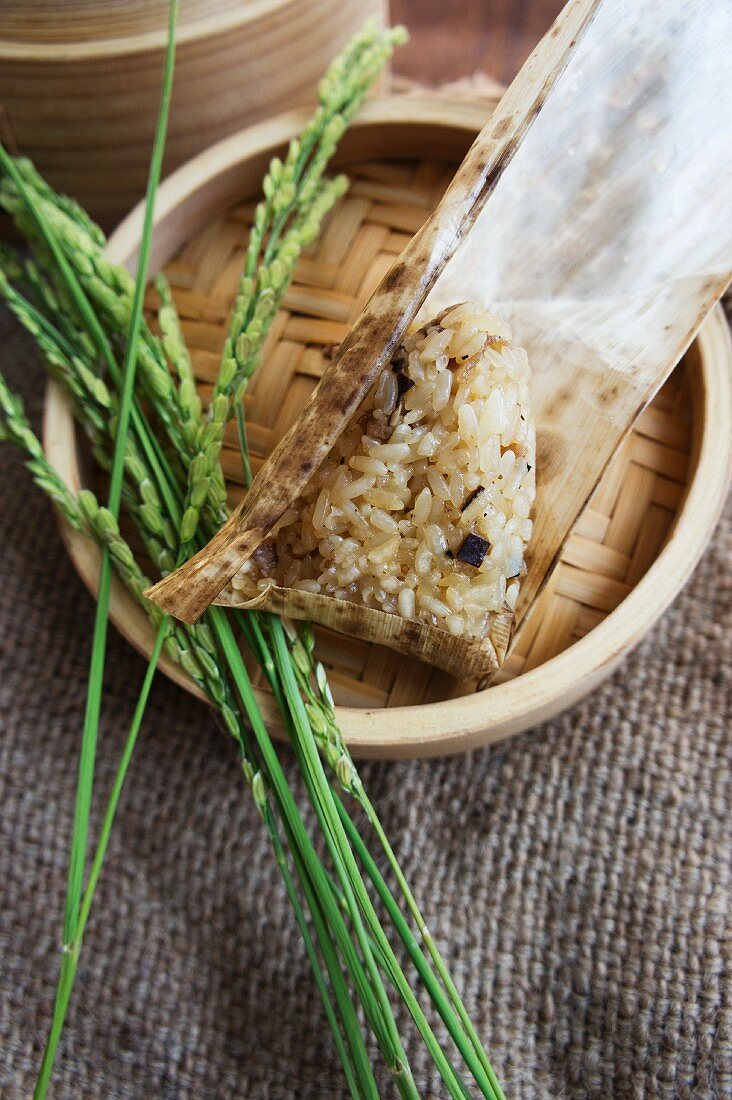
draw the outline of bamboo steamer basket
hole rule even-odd
[[[318,651],[329,670],[343,731],[357,757],[400,758],[444,754],[495,742],[552,717],[597,687],[636,645],[686,582],[718,519],[729,481],[732,446],[732,346],[722,310],[716,307],[678,368],[637,422],[572,533],[549,585],[515,642],[498,683],[483,692],[391,651],[316,628]],[[353,184],[302,261],[269,337],[264,361],[246,399],[247,424],[255,469],[292,422],[322,372],[329,355],[395,257],[435,204],[487,114],[487,103],[403,96],[370,102],[345,137],[338,158]],[[166,270],[174,292],[203,396],[210,393],[258,187],[268,161],[300,127],[303,115],[296,111],[239,133],[198,156],[166,181],[159,195],[153,265]],[[45,442],[52,461],[71,488],[90,483],[91,475],[63,392],[52,383],[46,405]],[[152,637],[145,615],[116,582],[110,612],[118,628],[141,652],[150,652]],[[99,568],[98,548],[62,523],[63,537],[83,581],[94,592]],[[115,260],[135,265],[142,215],[138,207],[113,236],[108,249]],[[229,433],[223,459],[232,502],[242,498],[241,473],[234,432]],[[282,733],[271,697],[256,676],[261,705],[276,731]],[[181,670],[164,661],[165,672],[191,691],[196,691]]]
[[[167,32],[168,0],[82,0],[61,4],[56,0],[3,0],[0,27],[0,140],[31,158],[56,189],[73,195],[105,226],[115,225],[144,193],[155,122],[154,104],[159,94]],[[387,0],[181,0],[175,78],[166,157],[168,172],[223,137],[258,120],[313,100],[317,81],[333,56],[370,16],[387,23]]]

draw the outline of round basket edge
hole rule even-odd
[[[638,584],[615,611],[566,652],[512,681],[488,689],[492,703],[490,720],[486,723],[485,692],[440,702],[378,710],[339,707],[350,748],[359,756],[398,757],[438,756],[498,741],[554,715],[582,697],[611,672],[663,612],[684,583],[699,558],[718,518],[726,493],[732,456],[732,382],[732,346],[722,310],[718,306],[698,334],[704,398],[704,429],[684,502],[679,509],[674,536]],[[303,111],[292,111],[266,124],[257,124],[223,140],[178,169],[163,183],[155,225],[160,225],[218,174],[250,158],[255,147],[261,154],[285,142],[303,119]],[[463,124],[455,120],[455,101],[445,97],[398,96],[369,102],[354,127],[388,123],[453,125],[465,132],[476,131],[490,104],[461,103]],[[51,458],[67,482],[78,489],[82,481],[77,454],[69,464],[69,420],[73,431],[70,403],[50,385],[43,436]],[[95,594],[98,551],[61,521],[62,534],[69,553],[86,586]],[[112,619],[126,638],[143,654],[150,651],[145,631],[131,630],[128,617],[130,606],[144,620],[143,613],[120,586],[112,601]],[[141,215],[139,206],[123,221],[110,239],[109,253],[116,261],[133,261]],[[647,599],[666,569],[673,580],[663,601]],[[185,688],[199,694],[182,671],[166,659],[163,670]],[[710,453],[709,440],[714,436],[725,445],[726,464]],[[637,630],[624,630],[621,625],[629,610],[642,616]],[[697,514],[692,525],[687,513],[700,501],[704,523]],[[567,687],[557,704],[556,684],[566,679]],[[677,544],[687,540],[696,547],[691,553]],[[60,419],[66,418],[66,433],[58,431]],[[272,711],[268,698],[261,697],[268,711]]]

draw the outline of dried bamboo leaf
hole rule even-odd
[[[251,610],[261,610],[299,620],[310,621],[362,640],[384,645],[401,653],[416,657],[461,679],[481,679],[496,671],[504,660],[513,630],[514,614],[508,604],[493,618],[488,635],[482,640],[454,637],[443,630],[428,624],[319,594],[280,587],[273,584],[257,597],[250,600],[243,599],[227,588],[216,601],[219,605]]]
[[[537,498],[534,512],[535,532],[516,616],[521,623],[551,572],[567,537],[628,431],[681,357],[732,275],[732,221],[728,211],[732,186],[732,5],[714,0],[663,0],[603,0],[591,27],[457,255],[440,276],[424,308],[430,314],[459,295],[486,302],[510,323],[516,340],[527,350],[532,368],[531,404],[537,431]]]
[[[442,201],[387,274],[334,357],[302,413],[260,471],[241,505],[207,547],[149,591],[150,598],[183,621],[195,621],[220,593],[244,560],[250,557],[323,461],[344,427],[359,408],[380,370],[389,361],[445,264],[464,239],[534,121],[594,15],[600,0],[571,0],[551,30],[534,51],[472,147]]]
[[[252,610],[260,609],[314,622],[417,657],[460,677],[484,679],[499,668],[509,644],[531,522],[528,517],[535,490],[535,439],[528,406],[529,368],[524,351],[511,346],[509,327],[477,304],[460,302],[409,335],[300,497],[291,500],[282,520],[217,598],[217,603]]]

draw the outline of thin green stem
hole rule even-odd
[[[448,970],[426,924],[374,807],[360,781],[357,782],[356,798],[365,811],[369,820],[377,835],[410,912],[414,919],[421,937],[425,944],[436,970],[460,1019],[463,1028],[479,1061],[480,1065],[497,1100],[505,1100],[505,1096],[485,1050]],[[339,798],[340,807],[339,812],[347,814]]]
[[[281,622],[277,619],[271,619],[271,629],[277,666],[286,688],[288,702],[302,737],[301,742],[310,774],[313,779],[316,808],[330,800],[331,817],[324,813],[322,826],[331,842],[334,862],[342,861],[346,878],[352,886],[371,932],[388,962],[389,976],[413,1019],[452,1097],[461,1099],[463,1091],[403,973],[389,942],[384,933],[358,870],[356,861],[334,804],[332,795],[312,733],[308,738],[309,723],[287,648],[287,643]]]
[[[105,544],[103,549],[91,653],[87,696],[81,746],[63,933],[65,957],[74,958],[78,956],[77,936],[88,841],[89,823],[102,693],[102,683],[105,660],[112,567],[109,549]],[[117,520],[121,500],[127,431],[133,402],[138,339],[149,261],[154,203],[161,172],[172,85],[178,0],[171,0],[167,48],[160,107],[150,168],[143,230],[135,289],[135,297],[127,340],[116,438],[114,446],[108,505],[109,512]],[[72,967],[63,964],[51,1033],[43,1058],[35,1094],[36,1100],[41,1100],[46,1094],[76,968],[75,960]],[[36,210],[25,189],[25,184],[12,159],[2,150],[5,165],[34,217]],[[69,267],[52,233],[48,230],[47,237],[56,258]],[[82,292],[80,300],[100,331],[101,327]],[[102,331],[102,347],[110,348]],[[42,220],[38,225],[46,236]]]
[[[112,567],[109,547],[103,546],[99,582],[98,599],[96,604],[84,721],[83,727],[68,879],[63,934],[64,950],[69,950],[75,940],[87,849],[89,820],[102,693],[102,683],[105,660]]]
[[[387,884],[341,799],[334,795],[338,812],[349,839],[382,901],[433,1002],[482,1092],[490,1100],[505,1100],[502,1091],[487,1076],[473,1048],[473,1041],[467,1029],[461,1027],[447,999]],[[422,922],[420,932],[421,939],[426,943],[430,933]]]
[[[80,908],[76,937],[76,943],[80,948],[101,871],[120,798],[145,712],[162,648],[171,625],[169,617],[165,616],[159,625],[152,648],[151,655],[137,701],[132,721],[111,790]]]
[[[280,620],[272,619],[270,625],[274,644],[275,658],[285,689],[298,735],[298,746],[302,751],[303,770],[311,798],[344,894],[349,913],[396,1056],[398,1065],[407,1066],[407,1060],[393,1015],[392,1009],[369,943],[363,919],[365,890],[340,824],[332,808],[330,789],[322,769],[319,756],[297,687]]]
[[[244,478],[246,487],[249,488],[253,479],[252,474],[246,432],[246,428],[244,416],[243,399],[236,401],[236,409],[235,413],[239,446],[243,469]]]
[[[46,1094],[73,987],[85,929],[99,879],[120,797],[145,711],[160,654],[169,625],[169,619],[160,623],[119,765],[112,786],[96,850],[92,862],[80,909],[73,940],[65,942],[51,1028],[44,1052],[34,1095],[35,1100],[39,1100]]]
[[[357,1100],[365,1094],[357,1077],[364,1074],[368,1086],[368,1062],[356,1068],[344,1041],[340,1023],[331,999],[301,903],[290,870],[271,807],[268,803],[264,808],[263,813],[275,854],[305,947],[306,952],[331,1030],[342,1067],[352,1096]],[[316,896],[312,895],[306,873],[294,848],[294,859],[307,900],[321,950],[324,954],[327,967],[332,983],[340,972],[336,959],[334,968],[329,938],[320,914]],[[343,1022],[352,1052],[354,1047],[352,1030]],[[344,1007],[340,988],[336,994],[338,1005],[342,1015]]]
[[[453,1008],[457,1011],[460,1023],[453,1016],[450,1026],[459,1030],[461,1026],[474,1050],[467,1060],[473,1070],[476,1056],[478,1061],[478,1073],[476,1077],[482,1088],[488,1087],[498,1097],[503,1097],[502,1090],[482,1044],[463,1004],[436,945],[431,936],[375,810],[364,789],[352,760],[336,726],[336,719],[331,698],[312,659],[312,644],[307,648],[294,635],[294,647],[297,651],[295,670],[299,686],[310,706],[314,717],[320,712],[325,720],[325,727],[319,726],[319,745],[324,756],[332,765],[334,756],[337,771],[343,764],[348,775],[347,788],[364,810],[378,837],[392,869],[409,910],[415,921],[435,967],[445,987]],[[442,998],[440,1010],[444,1020],[446,1011],[452,1015],[452,1009]],[[314,690],[311,678],[316,680],[319,686],[319,696]]]
[[[485,1078],[445,997],[395,900],[351,819],[341,799],[333,792],[334,803],[351,842],[384,904],[397,932],[418,969],[432,1000],[474,1075],[484,1096],[492,1100],[503,1095],[495,1092]],[[290,716],[293,710],[288,703],[277,675],[277,670],[267,647],[256,615],[236,612],[235,616],[250,639],[250,644],[259,658],[281,712]],[[296,732],[293,728],[294,720],[290,718],[289,723],[293,747],[304,774],[305,766]],[[372,949],[384,969],[389,970],[388,960],[374,940]],[[453,1067],[458,1086],[464,1095],[469,1095],[462,1081],[458,1079]],[[428,935],[423,920],[422,926]]]
[[[227,620],[219,608],[211,608],[209,613],[225,654],[229,654],[230,667],[259,744],[265,747],[264,773],[268,775],[302,887],[305,894],[337,1001],[354,1061],[367,1097],[373,1100],[378,1095],[358,1023],[331,938],[332,933],[343,956],[344,962],[387,1063],[391,1065],[391,1052],[369,981],[352,943],[342,914],[347,911],[342,894],[337,891],[319,860],[305,831],[257,707],[239,651]],[[277,681],[274,665],[256,614],[236,614],[248,644],[266,670],[284,717],[288,722],[288,710]]]
[[[346,763],[349,780],[346,786],[365,812],[383,848],[403,896],[452,1004],[451,1008],[443,1001],[439,1010],[445,1020],[445,1009],[451,1014],[453,1007],[457,1011],[461,1026],[473,1049],[468,1062],[472,1070],[476,1056],[478,1061],[478,1072],[476,1079],[483,1089],[487,1085],[498,1098],[504,1095],[490,1062],[435,943],[432,938],[376,812],[361,782],[357,771],[337,728],[332,701],[313,661],[311,649],[296,641],[295,645],[300,659],[295,662],[298,684],[310,706],[324,715],[326,728],[321,731],[319,744],[326,759],[331,761],[334,754],[337,759],[337,768]],[[319,684],[320,695],[313,690],[312,678]],[[446,1020],[453,1028],[458,1025],[453,1015],[452,1023]]]
[[[133,304],[122,374],[123,380],[109,489],[108,508],[115,520],[119,514],[124,471],[124,460],[134,388],[137,358],[137,346],[149,265],[155,197],[161,173],[172,85],[178,0],[171,0],[167,49],[161,102],[149,175],[143,228]],[[89,678],[89,687],[82,743],[79,790],[75,820],[64,932],[65,943],[70,944],[74,939],[85,864],[97,734],[100,715],[103,668],[105,660],[111,578],[111,562],[109,551],[104,548],[96,609]]]
[[[312,660],[311,649],[295,641],[298,659],[294,662],[297,681],[316,718],[318,711],[323,712],[328,729],[320,727],[319,742],[321,752],[338,772],[343,764],[348,778],[346,786],[366,814],[380,841],[407,905],[447,993],[449,1001],[432,972],[422,951],[391,894],[387,910],[399,934],[418,967],[430,996],[451,1033],[484,1095],[503,1099],[503,1093],[491,1064],[423,918],[376,812],[364,789],[355,766],[335,724],[336,718],[327,690],[323,693],[321,679]],[[376,881],[370,871],[377,867],[369,855],[370,863],[367,870],[383,900],[383,890],[389,890],[382,878]],[[334,792],[334,798],[345,824],[346,808]],[[315,678],[321,687],[320,696],[314,690],[310,677]],[[348,829],[356,829],[349,816]]]
[[[325,1007],[347,1078],[352,1088],[350,1073],[354,1073],[360,1084],[354,1095],[363,1096],[368,1100],[378,1100],[378,1094],[357,1017],[341,969],[329,929],[329,924],[335,926],[341,937],[341,944],[346,943],[348,934],[337,910],[324,903],[308,869],[315,853],[309,848],[302,852],[275,791],[274,797],[300,883],[305,895],[318,942],[333,989],[351,1056],[342,1050],[340,1027],[334,1019],[316,956],[314,965],[311,938],[291,876],[269,801],[265,803],[262,812],[297,920],[306,942],[306,948]],[[354,954],[349,960],[349,968],[361,997],[367,986],[364,976],[359,980],[360,965]],[[255,616],[249,616],[251,623],[256,625],[256,631],[244,630],[255,652],[260,640],[264,647],[264,641]],[[252,759],[252,753],[243,736],[242,750]]]
[[[403,1095],[413,1097],[417,1095],[400,1041],[394,1044],[388,1020],[383,1018],[384,1004],[378,994],[363,982],[350,938],[343,934],[342,916],[337,907],[331,906],[329,883],[323,867],[314,850],[291,793],[258,707],[247,671],[229,623],[217,607],[209,610],[213,626],[248,716],[271,783],[296,842],[307,861],[308,867],[319,895],[329,909],[329,921],[339,937],[339,946],[344,951],[348,968],[358,983],[359,995],[380,1047]],[[360,919],[351,896],[349,913],[356,927]],[[369,946],[364,937],[358,943],[367,961],[370,956]],[[376,989],[383,986],[377,972],[376,977]],[[388,1013],[393,1029],[393,1016],[387,1002]],[[373,980],[373,973],[367,967],[368,976]]]

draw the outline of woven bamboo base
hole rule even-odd
[[[331,215],[318,241],[308,249],[270,334],[264,360],[245,399],[250,446],[255,471],[289,427],[322,374],[329,357],[400,250],[436,204],[455,170],[442,161],[366,162],[350,167],[351,191]],[[536,609],[515,642],[501,677],[504,681],[543,664],[593,629],[625,598],[658,555],[671,528],[685,489],[691,441],[688,365],[682,364],[640,420],[608,471],[565,548],[562,559]],[[166,267],[191,351],[202,396],[207,399],[217,370],[226,321],[236,291],[253,204],[241,204],[195,233]],[[431,702],[471,692],[474,684],[459,684],[444,674],[393,652],[324,630],[316,630],[319,654],[329,669],[337,702],[346,706],[379,707]],[[242,498],[242,474],[234,428],[230,429],[222,459],[233,504]],[[156,304],[152,291],[148,305]]]

